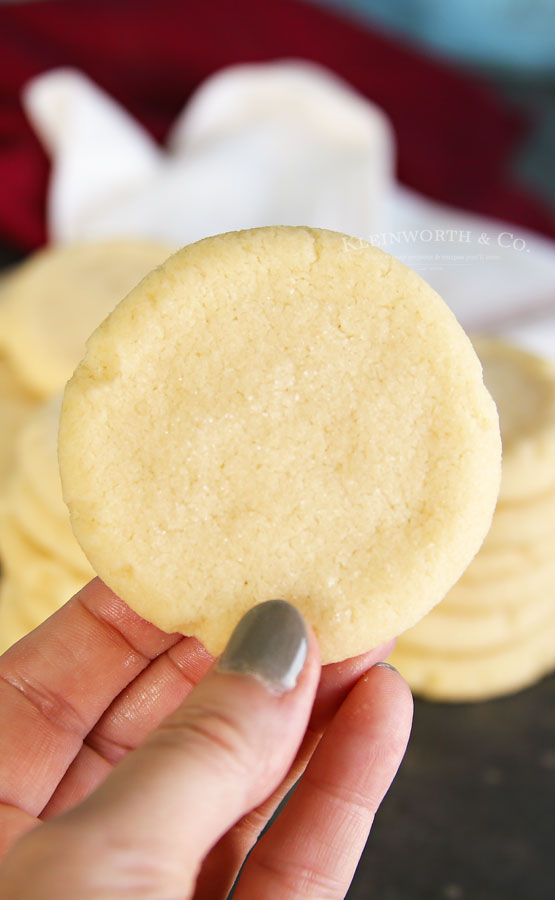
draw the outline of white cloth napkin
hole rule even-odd
[[[523,229],[440,205],[400,186],[394,179],[394,133],[385,113],[327,70],[304,60],[234,66],[215,74],[202,84],[175,122],[165,148],[160,147],[125,110],[81,73],[68,69],[54,70],[33,80],[25,88],[23,100],[27,115],[53,161],[48,200],[48,234],[54,243],[118,236],[155,237],[180,245],[214,233],[269,224],[302,224],[335,229],[371,242],[396,255],[424,276],[442,294],[466,329],[497,331],[555,359],[555,244]],[[351,251],[356,252],[363,243],[352,242]]]

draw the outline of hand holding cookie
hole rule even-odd
[[[290,787],[301,777],[292,799],[249,856],[234,894],[238,898],[290,895],[312,897],[344,897],[376,810],[400,763],[408,737],[412,706],[409,688],[392,668],[375,665],[389,653],[390,645],[321,670],[315,638],[293,606],[279,601],[258,605],[241,621],[217,665],[194,638],[168,635],[138,617],[97,579],[40,627],[9,650],[0,660],[0,709],[11,727],[2,729],[1,777],[5,787],[0,808],[1,854],[6,853],[0,872],[0,895],[11,900],[71,900],[88,897],[107,900],[139,895],[154,900],[170,897],[225,898],[256,838]]]
[[[35,897],[115,899],[119,896],[225,898],[252,846],[235,897],[345,896],[376,809],[402,758],[410,727],[411,695],[397,671],[376,664],[392,651],[392,639],[438,603],[476,553],[489,527],[501,477],[498,417],[472,346],[441,298],[412,271],[372,246],[329,231],[276,226],[217,236],[185,248],[143,279],[96,330],[64,395],[59,443],[62,482],[74,532],[91,567],[100,577],[1,659],[0,701],[15,725],[0,756],[9,783],[2,814],[9,846],[0,885],[13,898]],[[275,808],[301,775],[295,793],[271,829],[256,841]],[[27,737],[39,729],[46,755]]]

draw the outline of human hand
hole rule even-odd
[[[279,691],[280,659],[272,675],[273,691],[257,678],[220,670],[196,639],[165,634],[136,615],[97,578],[64,607],[0,658],[0,856],[0,896],[5,900],[115,900],[132,897],[153,900],[225,900],[245,858],[287,791],[303,775],[290,801],[250,854],[237,885],[234,898],[344,898],[376,811],[402,759],[410,729],[412,703],[408,687],[394,669],[373,666],[390,652],[391,644],[351,660],[320,668],[315,637],[309,633],[306,660],[303,645],[306,635],[297,614],[284,611],[291,630],[288,646],[300,671],[296,687]],[[231,660],[227,652],[228,668],[235,668],[245,644]]]

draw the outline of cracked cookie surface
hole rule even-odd
[[[139,284],[89,339],[86,356],[66,388],[60,430],[60,459],[64,492],[77,538],[98,574],[136,611],[165,630],[193,634],[219,654],[237,620],[255,603],[278,596],[291,601],[302,611],[317,633],[324,663],[350,657],[391,638],[413,624],[444,596],[477,551],[490,524],[500,478],[500,444],[496,409],[482,382],[481,366],[467,337],[439,296],[414,272],[373,246],[333,232],[299,227],[270,227],[215,236],[184,248]]]

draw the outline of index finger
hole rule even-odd
[[[7,651],[0,659],[0,709],[4,724],[0,731],[0,804],[19,807],[35,817],[41,812],[67,768],[80,749],[83,739],[112,701],[151,661],[181,639],[181,635],[168,635],[142,619],[97,578],[84,587],[76,596],[38,628]]]

